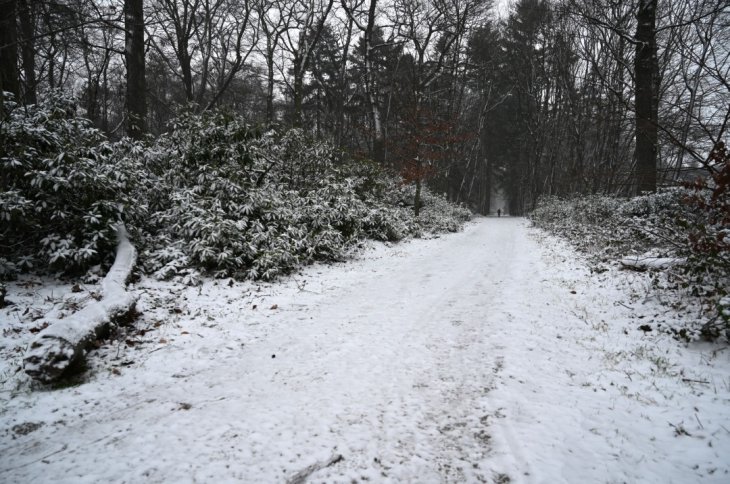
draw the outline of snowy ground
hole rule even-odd
[[[0,380],[0,482],[46,482],[362,482],[730,482],[730,349],[726,346],[683,345],[661,334],[637,329],[646,321],[678,317],[646,297],[647,274],[612,271],[594,276],[565,245],[530,230],[522,219],[488,218],[472,224],[462,233],[390,246],[376,245],[355,262],[311,268],[276,285],[206,281],[202,287],[190,288],[144,279],[136,285],[143,314],[134,331],[94,352],[83,384],[54,389],[37,385],[15,370],[26,342],[46,311],[58,311],[61,287],[34,286],[27,281],[10,286],[8,298],[18,304],[0,311]],[[94,288],[83,288],[74,296],[81,299]]]

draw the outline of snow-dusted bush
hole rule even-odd
[[[710,155],[710,162],[715,165],[715,170],[711,177],[698,180],[691,186],[692,192],[684,200],[697,214],[693,224],[687,224],[690,231],[690,239],[693,256],[705,259],[707,263],[718,268],[730,274],[730,151],[721,141],[715,146]]]
[[[236,117],[221,113],[182,116],[176,122],[172,131],[158,140],[154,148],[158,158],[150,164],[168,196],[160,196],[153,205],[160,207],[151,215],[149,231],[155,234],[152,245],[147,251],[147,268],[161,277],[178,276],[191,265],[219,276],[270,279],[309,262],[342,259],[359,239],[398,240],[420,230],[410,209],[398,205],[398,182],[371,165],[354,163],[336,164],[337,154],[332,145],[306,136],[300,129],[260,131],[249,126]],[[443,200],[433,210],[441,216],[440,225],[429,230],[455,230],[459,223],[448,218],[465,217],[463,209],[454,209]]]
[[[110,143],[86,120],[75,116],[75,101],[55,92],[42,103],[25,107],[18,106],[9,99],[5,101],[6,119],[0,123],[0,243],[0,276],[7,278],[20,270],[45,270],[80,271],[98,263],[107,256],[115,244],[114,227],[129,204],[134,186],[140,186],[135,177],[142,171],[137,156],[124,156],[137,148],[129,142]]]
[[[126,139],[112,144],[85,120],[75,116],[73,100],[55,94],[36,106],[21,108],[7,101],[8,119],[0,124],[2,187],[0,194],[1,243],[0,277],[7,278],[20,271],[45,268],[76,272],[97,264],[114,251],[114,226],[122,217],[140,250],[142,268],[160,278],[176,278],[189,284],[199,281],[200,271],[222,277],[270,279],[310,262],[342,259],[362,238],[395,241],[414,234],[458,229],[469,213],[424,190],[422,215],[417,221],[411,208],[401,201],[410,189],[372,163],[343,161],[332,145],[305,135],[301,130],[261,130],[246,124],[234,115],[218,112],[183,115],[173,123],[170,132],[143,144]]]
[[[158,140],[154,150],[160,155],[152,165],[164,189],[155,204],[159,209],[152,214],[149,231],[154,233],[155,242],[149,251],[148,268],[163,277],[170,277],[193,265],[219,276],[272,278],[310,260],[335,258],[341,255],[348,236],[357,229],[357,219],[349,212],[354,208],[340,201],[346,188],[325,175],[319,165],[330,161],[321,145],[306,142],[298,133],[259,132],[234,117],[221,113],[209,113],[199,116],[186,116],[177,120],[173,130]]]
[[[629,231],[629,238],[627,242],[636,246],[635,250],[642,252],[653,250],[660,250],[662,255],[685,258],[689,256],[689,248],[687,244],[687,228],[701,221],[702,216],[685,203],[689,193],[687,189],[677,187],[663,190],[657,193],[639,196],[626,200],[621,207],[620,220],[628,220],[626,226]]]
[[[584,197],[569,199],[560,199],[556,197],[548,197],[541,199],[530,217],[536,225],[563,236],[571,240],[583,250],[603,257],[613,257],[623,250],[620,246],[624,239],[620,232],[626,228],[619,221],[620,201],[614,198],[599,196]]]
[[[695,215],[694,220],[686,222],[686,228],[689,233],[689,241],[690,253],[687,264],[694,280],[699,282],[706,293],[716,298],[722,296],[717,305],[718,313],[716,318],[704,328],[706,335],[717,336],[723,332],[730,338],[730,262],[730,152],[723,142],[718,142],[711,152],[709,159],[714,168],[712,175],[704,179],[697,180],[691,187],[691,194],[684,199]]]
[[[568,239],[579,249],[590,256],[594,262],[617,262],[627,255],[638,255],[642,258],[659,257],[683,262],[667,273],[655,277],[655,284],[698,300],[709,316],[704,322],[689,321],[680,333],[684,337],[703,336],[713,338],[730,329],[722,315],[730,281],[730,255],[725,237],[730,219],[719,201],[726,194],[717,195],[717,188],[711,191],[706,184],[701,183],[693,188],[675,188],[627,199],[604,196],[577,197],[572,199],[544,198],[530,215],[532,222],[539,227]]]
[[[465,207],[449,202],[445,196],[433,193],[428,188],[422,188],[421,197],[420,201],[421,205],[420,213],[417,221],[421,232],[426,233],[456,232],[462,228],[464,222],[468,221],[472,217],[472,212]],[[406,189],[409,196],[413,196],[415,191],[415,187],[409,185]]]
[[[546,197],[540,200],[535,210],[529,216],[535,225],[570,239],[581,250],[604,262],[613,260],[628,255],[652,252],[657,256],[687,257],[688,246],[680,240],[686,239],[686,226],[694,221],[696,216],[683,201],[689,192],[685,189],[673,188],[653,194],[639,196],[629,199],[598,195],[562,199],[557,197]]]

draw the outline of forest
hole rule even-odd
[[[489,194],[502,189],[512,214],[527,213],[543,195],[592,194],[632,195],[714,173],[709,151],[724,139],[729,116],[728,7],[723,0],[646,1],[520,0],[496,7],[488,0],[124,0],[2,0],[1,85],[19,105],[32,105],[57,90],[74,97],[76,115],[86,118],[109,139],[156,137],[167,132],[177,116],[214,110],[234,113],[250,125],[299,127],[314,138],[325,140],[348,157],[371,160],[420,187],[425,185],[481,213],[493,212]]]
[[[196,283],[201,273],[241,279],[272,279],[311,261],[340,260],[365,237],[385,241],[458,229],[471,213],[531,214],[534,224],[569,236],[587,223],[600,233],[596,246],[642,248],[689,261],[691,285],[717,305],[729,265],[730,161],[725,144],[730,111],[730,9],[723,0],[660,1],[656,0],[519,0],[509,3],[484,0],[142,0],[3,0],[0,4],[1,171],[0,216],[0,269],[3,280],[36,269],[81,274],[111,260],[118,221],[123,221],[141,252],[140,263],[146,272]]]
[[[0,482],[496,482],[728,482],[730,474],[730,81],[730,5],[727,0],[0,0]]]

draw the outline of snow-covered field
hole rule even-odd
[[[96,288],[41,285],[27,279],[9,286],[8,298],[16,304],[0,311],[0,482],[130,482],[517,482],[730,482],[730,348],[722,345],[684,344],[656,332],[638,329],[647,321],[679,318],[647,296],[647,274],[613,271],[594,275],[566,245],[530,229],[522,219],[487,218],[469,225],[463,233],[387,246],[376,244],[351,263],[311,267],[281,282],[268,284],[208,280],[194,288],[144,279],[135,285],[142,313],[134,329],[94,351],[83,383],[52,389],[31,382],[17,369],[24,347],[46,315],[74,309],[88,299]]]

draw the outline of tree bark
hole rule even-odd
[[[268,15],[269,11],[277,12],[277,9],[273,7],[275,3],[270,0],[258,0],[255,2],[260,24],[260,30],[265,37],[266,42],[265,53],[264,53],[267,71],[266,86],[266,123],[269,125],[275,121],[276,115],[274,104],[275,74],[275,57],[281,36],[285,33],[288,28],[284,21],[285,19],[281,12],[273,18]]]
[[[417,219],[420,215],[421,203],[422,181],[420,173],[422,168],[422,164],[421,160],[417,156],[416,161],[416,170],[417,176],[415,182],[414,208],[414,215]]]
[[[33,21],[34,21],[33,8],[32,0],[20,0],[18,6],[18,14],[20,22],[22,37],[22,59],[24,78],[24,100],[26,104],[36,104],[37,100],[36,92],[37,84],[35,72],[35,49]]]
[[[275,83],[274,70],[274,48],[270,46],[267,46],[267,56],[266,54],[267,72],[266,119],[267,124],[269,125],[273,123],[275,117],[274,106],[274,87]]]
[[[302,67],[302,60],[298,55],[294,57],[293,66],[294,75],[293,84],[293,100],[294,104],[293,123],[293,127],[297,128],[301,128],[303,124],[303,81],[304,71]]]
[[[364,60],[365,74],[365,86],[368,103],[371,116],[373,131],[373,158],[380,163],[384,163],[385,148],[385,142],[383,136],[382,122],[380,108],[376,98],[374,77],[373,54],[373,43],[372,39],[374,30],[377,2],[377,0],[371,0],[368,12],[368,21],[363,35],[365,47],[365,56]],[[416,213],[418,213],[418,207],[416,207]]]
[[[124,0],[125,31],[125,58],[127,70],[126,106],[128,127],[127,131],[129,136],[134,139],[141,139],[146,131],[146,93],[145,70],[144,21],[143,0]]]
[[[657,176],[658,108],[656,89],[657,85],[657,79],[656,14],[657,0],[640,0],[637,15],[635,70],[636,135],[635,157],[636,161],[636,189],[638,193],[656,192]]]
[[[24,358],[24,369],[30,376],[45,383],[49,383],[63,377],[84,355],[86,350],[96,339],[107,331],[110,324],[123,320],[133,314],[137,298],[126,291],[125,286],[136,263],[136,251],[128,239],[124,225],[120,223],[117,228],[118,245],[114,264],[102,282],[102,300],[93,302],[75,314],[51,323],[48,327],[38,334]]]
[[[19,101],[20,90],[17,61],[17,30],[16,21],[17,5],[16,0],[0,0],[0,91],[10,92],[15,95],[15,100]]]

